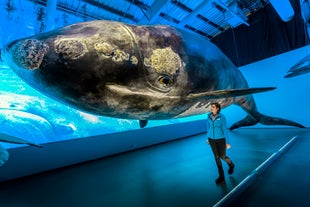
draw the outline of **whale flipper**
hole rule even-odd
[[[305,66],[297,69],[293,71],[289,71],[291,72],[283,77],[285,78],[289,78],[305,74],[310,72],[310,66],[308,65],[309,66]]]
[[[268,116],[260,113],[258,112],[248,115],[243,119],[233,124],[230,128],[230,130],[245,126],[250,126],[260,123],[264,125],[282,125],[293,126],[301,128],[305,128],[305,126],[293,121],[281,118]]]
[[[139,120],[140,129],[141,128],[143,128],[147,125],[148,121],[146,120]]]
[[[43,146],[23,139],[16,137],[1,133],[0,134],[0,142],[4,142],[18,144],[27,144],[32,146],[41,147]]]
[[[276,89],[276,87],[258,87],[256,88],[248,88],[236,89],[232,89],[218,90],[205,92],[199,93],[192,93],[187,96],[187,99],[195,99],[203,97],[203,98],[208,99],[228,98],[231,97],[242,96],[251,94],[255,93],[259,93],[268,91]]]

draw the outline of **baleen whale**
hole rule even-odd
[[[258,112],[252,93],[262,92],[275,89],[272,87],[249,88],[247,81],[241,73],[225,55],[213,44],[208,40],[170,26],[160,25],[133,25],[111,21],[100,20],[74,24],[52,31],[14,41],[8,44],[3,52],[3,57],[13,71],[31,86],[49,97],[88,113],[119,118],[140,120],[140,126],[144,127],[148,120],[156,120],[169,119],[208,113],[211,102],[219,102],[223,108],[235,103],[247,112],[247,116],[230,127],[230,129],[261,123],[267,125],[287,125],[299,127],[304,127],[300,124],[286,119],[267,116]]]

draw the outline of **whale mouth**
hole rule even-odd
[[[151,90],[153,91],[147,90],[148,91],[144,90],[143,91],[132,88],[127,87],[129,86],[125,86],[114,84],[107,84],[106,86],[107,90],[113,93],[113,94],[117,94],[120,96],[140,96],[147,97],[153,99],[160,99],[162,100],[167,99],[167,101],[172,100],[180,100],[181,98],[181,96],[174,96],[168,95],[164,93],[161,93],[157,91]]]
[[[108,90],[114,94],[117,94],[121,96],[141,96],[148,97],[154,99],[158,99],[170,101],[174,100],[187,101],[201,99],[212,99],[229,98],[239,96],[251,95],[249,94],[264,92],[276,89],[276,87],[265,87],[249,88],[235,89],[219,90],[211,91],[196,93],[190,93],[186,95],[182,96],[173,96],[162,93],[155,91],[144,91],[146,90],[140,91],[135,89],[131,89],[126,86],[124,86],[113,84],[107,84],[106,87]]]

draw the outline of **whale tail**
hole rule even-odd
[[[296,122],[287,119],[275,117],[268,116],[263,114],[259,112],[258,111],[254,98],[252,95],[246,95],[248,96],[238,97],[236,100],[235,104],[240,106],[241,108],[247,112],[247,116],[243,119],[233,124],[230,128],[230,130],[233,130],[240,127],[247,126],[252,126],[258,123],[260,123],[264,125],[284,125],[297,127],[301,128],[305,128],[304,126]]]
[[[281,118],[268,116],[260,113],[259,112],[255,112],[255,113],[248,114],[245,118],[233,124],[230,128],[230,130],[233,130],[240,127],[246,126],[250,126],[260,123],[264,125],[284,125],[293,126],[301,128],[305,128],[305,126],[293,121]]]

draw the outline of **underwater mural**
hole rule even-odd
[[[9,158],[9,154],[7,150],[0,144],[0,166],[2,166]]]
[[[49,99],[36,91],[27,85],[8,68],[4,63],[0,61],[0,75],[2,79],[0,83],[0,133],[11,136],[22,137],[29,141],[43,143],[63,140],[100,134],[124,130],[123,125],[126,129],[137,128],[128,121],[124,121],[120,122],[120,120],[103,118],[98,117],[78,111]],[[118,128],[115,127],[116,124]]]
[[[286,119],[267,116],[258,112],[252,93],[262,92],[275,89],[271,87],[250,88],[242,74],[220,50],[208,40],[169,26],[138,26],[117,22],[100,20],[74,24],[52,31],[14,41],[9,44],[2,53],[3,58],[12,70],[28,84],[45,95],[66,105],[91,114],[133,120],[140,120],[140,126],[144,127],[148,120],[164,120],[203,114],[209,111],[210,103],[215,101],[226,107],[234,103],[247,112],[246,118],[232,125],[229,129],[235,129],[239,127],[254,125],[258,123],[269,125],[287,125],[299,127],[304,127],[300,124]],[[44,124],[47,129],[49,124],[41,120]]]

